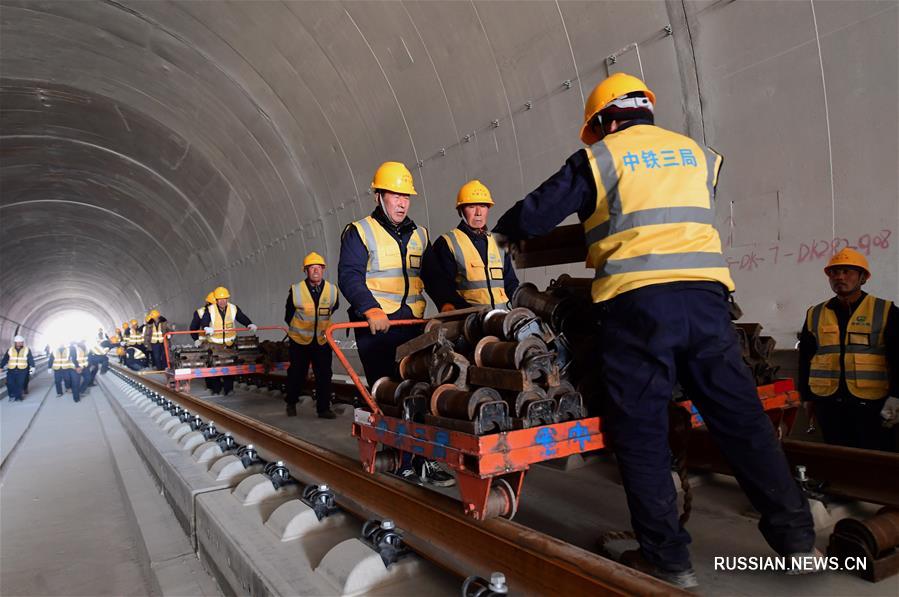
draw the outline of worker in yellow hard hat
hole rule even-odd
[[[397,162],[386,162],[377,168],[371,184],[377,206],[370,215],[347,226],[342,233],[338,277],[340,291],[350,304],[349,314],[352,321],[367,321],[368,327],[355,329],[358,353],[369,385],[384,377],[398,378],[398,368],[395,359],[397,346],[423,333],[423,325],[391,327],[391,320],[422,318],[426,305],[421,270],[430,248],[428,231],[409,219],[410,196],[416,195],[412,174],[404,164]],[[428,461],[418,458],[402,470],[403,476],[416,474],[422,481],[441,486],[455,484],[455,479]]]
[[[148,350],[151,366],[157,370],[163,370],[167,368],[164,346],[164,338],[166,333],[170,331],[170,327],[166,318],[162,316],[156,308],[148,312],[147,323],[144,328],[144,343]]]
[[[316,412],[319,418],[332,419],[336,418],[330,404],[332,389],[332,351],[325,338],[325,332],[330,325],[331,318],[339,306],[339,294],[336,287],[323,278],[327,263],[319,253],[311,252],[304,258],[303,267],[305,278],[290,287],[285,305],[284,319],[288,326],[290,366],[288,370],[287,392],[285,398],[287,416],[296,416],[296,407],[311,363],[315,379]]]
[[[125,335],[125,343],[126,347],[140,347],[140,351],[143,353],[147,352],[144,345],[143,326],[138,325],[138,319],[132,319],[128,325],[128,329]]]
[[[488,228],[488,216],[494,202],[488,188],[478,180],[470,180],[458,190],[455,207],[461,218],[459,225],[435,241],[422,270],[429,293],[443,311],[474,306],[506,307],[519,282],[512,266],[510,256],[498,244]]]
[[[228,289],[220,286],[215,289],[212,294],[216,302],[207,308],[199,323],[205,334],[205,342],[229,347],[233,346],[236,339],[236,324],[248,328],[252,331],[256,331],[257,327],[242,311],[237,305],[230,302],[231,295]],[[210,378],[210,388],[213,394],[218,394],[223,391],[226,396],[233,391],[233,376]]]
[[[896,424],[899,420],[899,311],[893,302],[866,293],[861,288],[872,276],[866,256],[855,250],[845,247],[830,259],[824,270],[835,296],[808,309],[800,337],[799,350],[799,387],[803,400],[813,405],[814,415],[827,443],[857,448],[896,451]]]
[[[587,355],[603,373],[604,430],[614,445],[639,549],[622,555],[622,562],[686,589],[698,584],[688,553],[689,534],[680,523],[676,494],[671,478],[667,408],[678,380],[698,409],[748,498],[761,516],[760,527],[772,548],[782,555],[811,554],[816,536],[807,500],[799,490],[769,420],[761,406],[753,378],[745,364],[729,317],[728,298],[734,287],[715,225],[715,196],[722,156],[688,137],[655,125],[656,96],[642,79],[617,72],[599,83],[586,99],[580,138],[586,146],[569,157],[562,168],[505,213],[493,230],[513,242],[546,234],[568,217],[577,214],[586,237],[587,265],[594,273],[591,290],[598,325],[598,352]]]

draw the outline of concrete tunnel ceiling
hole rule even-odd
[[[287,287],[298,278],[302,255],[315,249],[336,265],[340,230],[374,205],[367,188],[374,168],[384,160],[401,160],[412,167],[419,193],[410,214],[437,234],[456,224],[452,201],[460,184],[477,176],[492,189],[500,213],[555,171],[578,144],[584,97],[597,82],[614,71],[642,74],[658,97],[657,123],[706,142],[726,156],[719,192],[719,223],[747,319],[761,322],[784,344],[797,329],[805,307],[825,296],[822,243],[866,241],[875,272],[870,291],[895,299],[899,276],[899,127],[896,1],[670,2],[50,2],[0,0],[0,335],[5,343],[18,325],[31,340],[45,321],[66,310],[90,311],[106,326],[142,315],[153,306],[182,325],[212,287],[224,284],[257,323],[277,323]],[[582,265],[519,272],[521,278],[543,284],[563,272],[586,276]]]

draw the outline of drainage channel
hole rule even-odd
[[[152,420],[152,430],[130,429],[151,468],[156,472],[184,529],[192,536],[198,553],[214,574],[235,592],[354,594],[386,592],[396,594],[413,593],[458,594],[462,583],[471,594],[556,594],[567,592],[598,594],[673,594],[674,587],[549,536],[504,519],[477,522],[464,516],[456,500],[388,476],[366,474],[356,460],[334,453],[241,414],[116,368],[119,404],[127,418]],[[259,557],[243,558],[251,551]]]

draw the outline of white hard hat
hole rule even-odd
[[[14,338],[14,342],[17,343],[21,342],[22,343],[26,342],[24,337],[20,335],[16,335]]]

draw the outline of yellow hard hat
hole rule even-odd
[[[115,327],[114,333],[117,335],[121,333],[121,329],[117,327],[116,329]]]
[[[223,287],[217,287],[213,292],[214,299],[218,300],[219,299],[227,299],[231,296],[227,288]]]
[[[205,303],[210,304],[214,303],[215,301],[214,291],[210,291],[207,295],[205,299]]]
[[[131,322],[130,321],[132,327],[137,326],[138,322],[136,319],[132,319]]]
[[[124,329],[128,329],[129,327],[129,323],[128,321],[124,321],[122,324],[122,328]]]
[[[593,90],[586,101],[584,111],[584,122],[580,134],[580,138],[586,145],[591,145],[597,142],[599,138],[590,127],[591,120],[610,102],[615,99],[634,92],[643,92],[653,105],[657,102],[654,94],[640,78],[624,73],[615,73],[599,83]]]
[[[150,313],[148,313],[145,317],[145,323],[149,323],[152,318]]]
[[[313,265],[320,265],[326,268],[326,264],[324,258],[316,252],[310,252],[305,258],[303,262],[303,268]]]
[[[380,189],[400,194],[413,195],[417,194],[413,185],[413,178],[411,173],[405,165],[399,162],[385,162],[376,170],[370,187],[374,190]]]
[[[149,319],[157,319],[160,317],[160,313],[158,310],[154,309],[153,310],[152,309],[148,315]]]
[[[456,205],[457,208],[463,205],[470,204],[484,204],[492,206],[494,205],[491,194],[488,188],[477,179],[473,179],[462,186],[457,194]]]
[[[865,256],[859,252],[849,248],[844,248],[832,257],[824,269],[826,274],[830,267],[847,266],[856,267],[862,269],[870,278],[871,274],[867,260]]]

